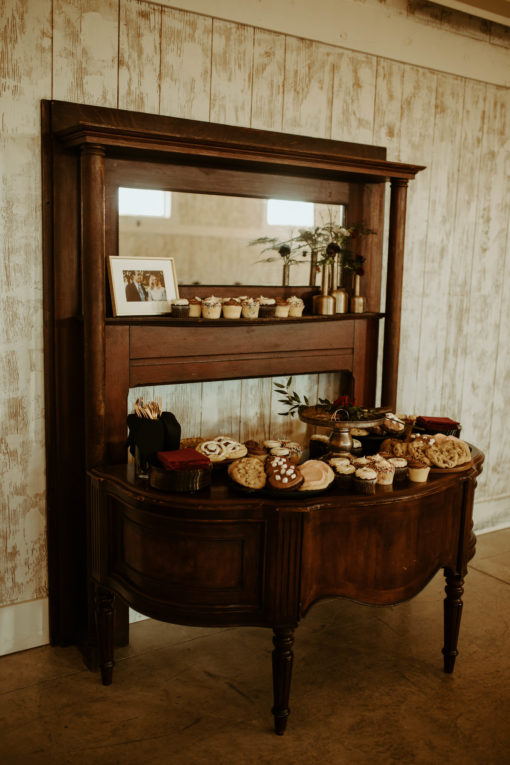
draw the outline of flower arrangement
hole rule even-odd
[[[330,210],[329,219],[318,226],[311,228],[299,229],[297,234],[283,241],[272,237],[261,237],[250,242],[250,246],[254,245],[263,246],[262,253],[273,251],[278,252],[285,265],[292,265],[303,261],[308,255],[317,257],[317,266],[332,264],[337,256],[341,256],[342,267],[359,275],[363,275],[365,258],[357,253],[353,253],[349,247],[350,242],[356,239],[361,235],[375,233],[361,225],[342,226],[334,222]],[[279,258],[275,256],[270,256],[258,262],[273,262]]]

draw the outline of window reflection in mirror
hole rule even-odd
[[[343,223],[344,205],[312,204],[302,208],[301,203],[293,208],[287,205],[287,213],[280,209],[280,215],[292,215],[293,224],[268,223],[268,199],[150,190],[154,207],[145,208],[141,199],[138,207],[134,193],[148,190],[129,189],[130,208],[123,206],[121,192],[126,198],[127,192],[119,189],[119,255],[123,257],[173,257],[179,284],[206,284],[278,286],[282,281],[282,264],[276,251],[262,253],[260,246],[250,246],[249,242],[265,236],[284,240],[298,233],[299,228],[306,228],[326,222],[331,214],[335,221]],[[310,272],[309,253],[304,252],[302,261],[291,267],[290,284],[294,286],[308,285]],[[261,262],[272,255],[277,259],[273,263]],[[166,203],[163,195],[168,195]]]

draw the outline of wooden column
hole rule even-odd
[[[104,436],[105,396],[105,339],[104,328],[105,306],[105,227],[104,148],[98,145],[83,145],[81,153],[81,260],[82,282],[82,308],[84,320],[84,356],[85,370],[84,407],[86,430],[86,441],[85,448],[87,469],[101,464],[104,460],[105,441]]]
[[[391,181],[390,215],[388,243],[388,255],[386,301],[386,313],[384,333],[384,354],[383,361],[381,402],[383,406],[388,406],[395,410],[396,406],[401,316],[401,301],[403,270],[405,230],[407,188],[408,181],[404,179],[393,179]]]

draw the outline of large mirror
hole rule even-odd
[[[265,285],[277,286],[282,284],[282,260],[276,250],[263,251],[264,245],[250,245],[256,238],[269,237],[283,241],[296,234],[300,228],[312,228],[332,219],[342,225],[345,212],[344,204],[335,205],[199,193],[188,193],[145,189],[119,188],[119,255],[123,257],[174,257],[177,277],[179,284]],[[310,283],[310,252],[305,249],[297,255],[297,263],[291,266],[289,282],[290,286],[304,286]]]

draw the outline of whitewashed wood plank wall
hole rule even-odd
[[[510,156],[509,91],[500,87],[331,46],[137,0],[2,0],[0,18],[0,177],[0,237],[2,249],[0,309],[0,467],[2,478],[0,533],[0,606],[44,597],[46,590],[44,471],[44,419],[43,382],[39,99],[52,98],[387,146],[388,158],[428,166],[410,186],[398,401],[400,411],[449,416],[463,422],[463,434],[486,451],[487,463],[479,485],[475,523],[480,527],[510,524],[510,442],[505,414],[509,410],[510,368],[509,178]],[[158,398],[180,418],[186,435],[228,432],[243,438],[274,434],[305,435],[303,426],[279,417],[271,378],[137,390],[130,394]],[[296,389],[310,397],[334,394],[334,377],[310,375],[296,381]]]

